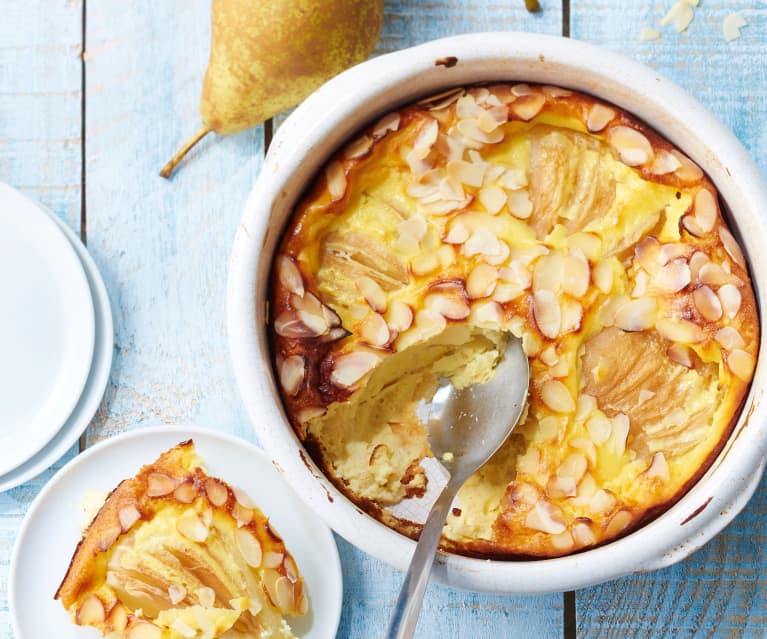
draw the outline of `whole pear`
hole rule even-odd
[[[383,13],[383,0],[213,0],[210,56],[199,103],[204,126],[177,153],[159,173],[168,178],[178,163],[195,144],[211,131],[221,134],[231,134],[255,125],[300,102],[324,82],[344,70],[366,59],[374,48],[381,28]]]

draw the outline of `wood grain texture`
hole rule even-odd
[[[676,82],[700,100],[734,131],[764,171],[767,167],[767,70],[764,62],[767,51],[767,7],[761,2],[714,0],[702,1],[688,30],[680,35],[657,24],[672,2],[613,3],[608,0],[571,0],[571,36],[601,45],[645,63]],[[767,481],[763,480],[749,506],[722,534],[685,561],[658,572],[630,577],[577,592],[577,629],[579,638],[670,637],[764,637],[767,630],[767,557],[764,532],[767,515]],[[722,34],[723,16],[737,9],[749,22],[740,39],[726,44]],[[641,42],[638,33],[644,25],[661,29],[662,37],[659,41]]]
[[[46,3],[25,3],[12,0],[0,0],[0,149],[0,180],[20,189],[30,197],[46,206],[66,221],[74,231],[80,233],[81,192],[80,188],[81,172],[81,40],[82,6],[79,1],[54,0]],[[11,552],[21,521],[31,502],[53,473],[77,453],[76,445],[54,467],[22,486],[0,494],[0,638],[12,637],[8,604],[8,574]]]

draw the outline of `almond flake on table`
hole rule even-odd
[[[643,27],[640,32],[640,40],[647,41],[656,40],[660,38],[660,32],[655,29],[647,27]]]
[[[678,0],[670,9],[661,21],[661,25],[665,26],[673,23],[674,30],[678,33],[685,31],[694,18],[693,6],[697,6],[697,1],[687,0]]]
[[[724,18],[723,25],[723,31],[725,40],[729,42],[740,37],[740,29],[743,27],[748,25],[747,21],[738,13],[731,13]]]

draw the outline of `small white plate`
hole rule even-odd
[[[85,247],[75,233],[60,219],[43,207],[43,210],[63,231],[80,260],[88,281],[93,301],[95,316],[95,345],[91,368],[85,388],[77,404],[65,424],[46,446],[25,462],[7,473],[0,475],[0,493],[22,484],[45,470],[66,453],[77,441],[79,437],[89,424],[101,402],[110,375],[114,344],[113,321],[108,294],[99,270]],[[4,185],[0,183],[0,200]]]
[[[89,286],[80,262],[70,243],[57,225],[39,207],[15,190],[2,184],[0,191],[0,363],[0,387],[3,399],[0,405],[0,474],[6,473],[28,460],[51,440],[69,418],[83,391],[92,363],[95,329],[94,310]]]
[[[72,555],[81,536],[82,498],[89,490],[109,491],[123,479],[133,476],[142,465],[152,462],[164,451],[191,437],[209,472],[246,491],[270,519],[293,555],[304,578],[311,608],[306,618],[294,618],[290,620],[296,634],[304,639],[331,639],[335,636],[341,612],[342,592],[341,568],[337,549],[331,532],[295,495],[263,451],[238,438],[192,427],[157,427],[126,433],[102,442],[77,457],[52,478],[32,504],[20,528],[11,559],[8,588],[11,619],[16,639],[39,639],[43,637],[62,639],[89,639],[96,636],[92,629],[75,626],[62,606],[53,596],[65,574]]]

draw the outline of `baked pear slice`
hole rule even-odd
[[[200,458],[191,439],[162,454],[154,463],[143,467],[135,477],[122,481],[110,494],[81,539],[56,595],[78,625],[92,626],[111,639],[187,639],[294,638],[285,616],[305,614],[309,608],[303,582],[294,560],[264,514],[243,493],[205,472]]]

